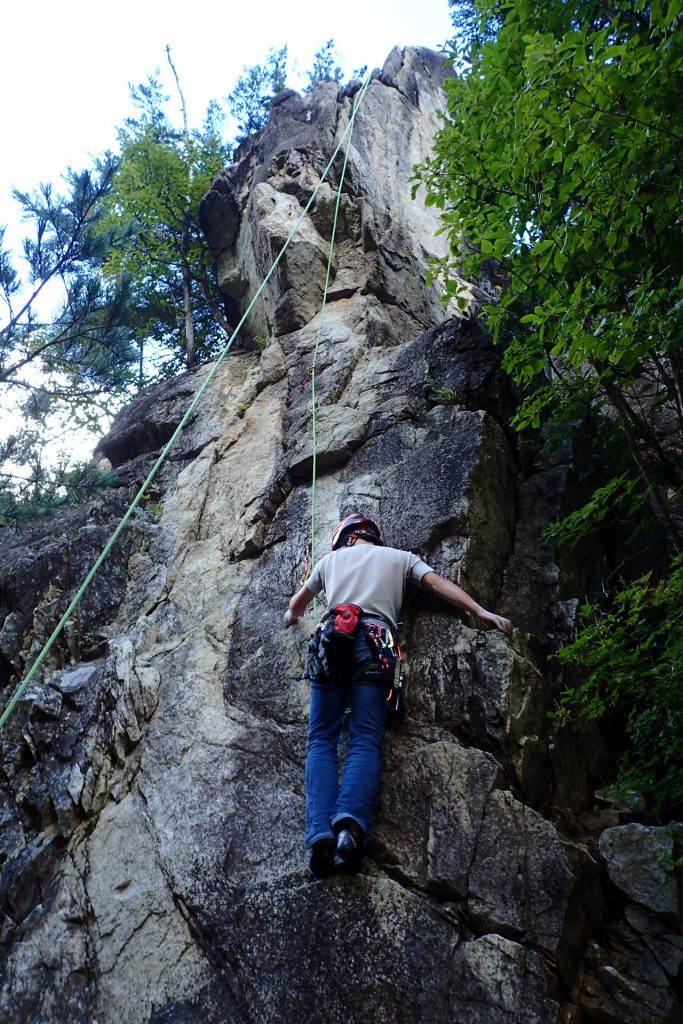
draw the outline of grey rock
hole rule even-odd
[[[55,688],[63,695],[72,698],[86,688],[101,664],[92,662],[75,666],[55,673],[50,680],[50,685]]]
[[[302,881],[261,887],[238,899],[231,912],[236,929],[222,928],[218,942],[227,960],[236,965],[237,980],[247,1019],[268,1022],[282,1021],[283,1006],[288,1019],[341,1024],[346,1021],[415,1022],[446,1020],[460,1024],[472,1021],[491,1024],[513,1021],[522,1005],[529,1023],[557,1021],[557,1005],[546,995],[546,981],[540,958],[501,936],[486,936],[470,942],[459,942],[457,927],[404,888],[384,878],[372,876],[322,886]],[[334,970],[320,955],[321,949],[335,949]],[[269,971],[263,972],[262,945],[269,950]],[[296,985],[293,981],[292,964],[296,964]],[[244,940],[258,934],[259,942]]]
[[[31,712],[39,712],[51,718],[58,718],[61,710],[62,702],[62,694],[57,690],[50,687],[46,687],[37,693],[33,701]]]
[[[509,793],[495,791],[488,799],[469,876],[468,908],[479,928],[502,932],[555,956],[563,945],[575,949],[587,935],[590,927],[596,923],[599,907],[595,905],[597,874],[587,855],[563,843],[551,823],[517,801]]]
[[[676,997],[664,971],[642,940],[625,923],[607,929],[601,944],[589,942],[586,951],[586,969],[577,998],[579,1006],[588,1018],[609,1024],[622,1024],[627,1020],[636,1024],[646,1024],[653,1021],[675,1024],[679,1017]]]
[[[625,915],[626,920],[633,930],[639,934],[658,963],[670,978],[674,979],[679,975],[683,959],[683,936],[680,929],[680,921],[677,929],[662,922],[661,918],[635,905],[631,905],[626,908]]]
[[[410,884],[448,896],[452,899],[462,899],[467,895],[469,874],[481,830],[486,803],[492,788],[503,781],[500,767],[491,756],[477,750],[463,748],[451,741],[443,741],[420,745],[406,751],[402,738],[392,736],[389,741],[387,755],[388,786],[383,787],[376,838],[379,858]]]
[[[664,827],[647,827],[635,822],[603,831],[599,841],[600,853],[606,864],[610,878],[628,897],[652,911],[676,919],[680,912],[680,897],[677,881],[673,869],[667,865],[667,857],[671,863],[673,851],[673,838],[671,830]]]
[[[571,626],[571,606],[552,544],[533,547],[534,533],[558,512],[569,475],[559,467],[530,466],[505,424],[514,404],[495,349],[475,320],[442,308],[437,290],[426,283],[426,260],[444,252],[433,209],[409,200],[412,165],[428,154],[442,101],[443,58],[428,51],[395,50],[373,79],[358,117],[341,202],[329,302],[321,319],[320,299],[340,171],[337,164],[245,328],[243,347],[259,336],[264,344],[140,393],[96,449],[117,485],[96,500],[5,544],[0,555],[0,687],[8,690],[40,647],[109,533],[211,371],[215,376],[73,624],[2,736],[0,807],[0,1019],[57,1024],[246,1024],[287,1021],[498,1024],[625,1019],[640,1000],[653,1024],[667,1024],[677,1009],[678,934],[672,918],[603,887],[592,856],[568,834],[597,786],[588,732],[555,738],[546,719],[559,683],[545,656]],[[407,673],[405,718],[389,736],[376,823],[361,874],[316,883],[308,874],[302,839],[308,689],[301,675],[312,617],[284,632],[281,614],[303,579],[311,518],[311,362],[316,348],[317,483],[315,552],[324,553],[339,517],[358,508],[380,519],[388,542],[414,550],[489,606],[507,606],[518,630],[503,638],[414,589],[406,599]],[[202,217],[232,323],[242,314],[296,216],[307,203],[344,128],[359,87],[326,83],[304,97],[290,91],[276,98],[268,128],[244,142],[203,203]],[[486,290],[471,288],[472,314]]]

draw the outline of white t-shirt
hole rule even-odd
[[[357,544],[351,547],[341,548],[326,555],[317,563],[305,585],[315,595],[324,590],[328,607],[343,603],[359,605],[365,613],[378,615],[394,626],[399,619],[407,581],[419,584],[424,575],[435,570],[411,552],[389,547],[380,547],[373,544]]]

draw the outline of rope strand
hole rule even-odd
[[[306,205],[246,310],[170,438],[167,442],[109,540],[82,583],[25,677],[16,690],[0,719],[0,730],[4,726],[50,651],[60,633],[80,602],[82,597],[133,514],[191,416],[212,381],[255,304],[285,253],[291,241],[312,205],[336,158],[345,141],[351,136],[356,113],[370,83],[370,74],[368,73],[355,102],[350,120]]]
[[[356,113],[367,86],[367,82],[359,95],[358,102],[354,104],[348,127],[349,131],[335,206],[322,303],[311,365],[312,447],[311,510],[311,537],[309,547],[311,567],[315,564],[316,500],[317,470],[316,372],[318,351],[321,338],[329,286],[334,245],[343,186],[345,178]],[[313,600],[313,621],[318,622],[317,607],[317,598]]]

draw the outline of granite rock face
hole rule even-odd
[[[559,799],[576,815],[588,807],[592,769],[579,744],[570,752],[554,740],[547,722],[556,684],[546,656],[570,610],[552,548],[536,538],[561,505],[565,466],[523,469],[506,425],[511,403],[495,352],[474,319],[448,317],[426,279],[426,259],[439,253],[434,214],[410,199],[410,165],[427,155],[440,103],[441,59],[428,51],[395,50],[370,86],[353,135],[328,307],[321,324],[320,301],[339,164],[246,327],[266,344],[226,359],[81,614],[80,642],[58,646],[3,733],[0,820],[0,1019],[34,1024],[256,1024],[306,1021],[403,1024],[530,1024],[675,1019],[682,950],[673,869],[677,837],[630,823],[610,828],[596,845],[560,829]],[[405,608],[409,674],[405,718],[388,733],[376,825],[362,874],[312,881],[302,844],[308,684],[300,678],[311,620],[285,632],[281,616],[304,573],[311,518],[311,362],[318,332],[316,552],[323,553],[339,516],[360,508],[380,521],[388,543],[418,551],[433,567],[516,620],[512,638],[479,630],[448,607],[414,590]],[[0,679],[4,701],[77,585],[109,529],[207,375],[204,367],[136,398],[97,449],[119,483],[108,496],[5,545],[0,554]],[[235,320],[241,314],[317,181],[348,119],[355,92],[327,84],[303,98],[287,92],[276,101],[268,129],[246,143],[203,202],[203,221]]]

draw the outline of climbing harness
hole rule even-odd
[[[400,711],[403,686],[403,669],[401,648],[395,640],[391,629],[353,604],[339,604],[332,607],[311,635],[308,651],[305,678],[320,683],[343,683],[361,680],[384,686],[387,690],[387,710],[396,714]],[[365,647],[365,657],[361,656]]]
[[[320,682],[345,682],[352,670],[359,623],[362,615],[362,608],[353,604],[340,604],[332,607],[323,621],[316,628],[310,638],[306,670],[307,678]]]
[[[402,651],[400,645],[394,639],[393,633],[389,628],[376,623],[367,623],[366,632],[375,654],[377,670],[383,683],[388,686],[387,703],[387,710],[397,715],[401,709],[402,703],[404,676]]]
[[[314,202],[318,192],[331,169],[342,147],[346,143],[343,168],[336,202],[331,246],[333,245],[341,194],[348,158],[348,154],[356,115],[371,81],[371,73],[368,71],[355,99],[349,121],[312,194],[243,315],[170,438],[165,445],[121,520],[71,601],[23,680],[19,685],[0,718],[0,730],[4,726],[50,651],[65,625],[78,606],[84,594],[145,494],[217,373],[239,332],[284,255],[303,220]],[[329,284],[332,253],[331,247],[328,262],[324,296],[325,302]],[[321,327],[320,323],[315,349],[316,356]],[[314,385],[315,370],[312,374],[312,389]],[[313,545],[310,556],[313,562]]]

